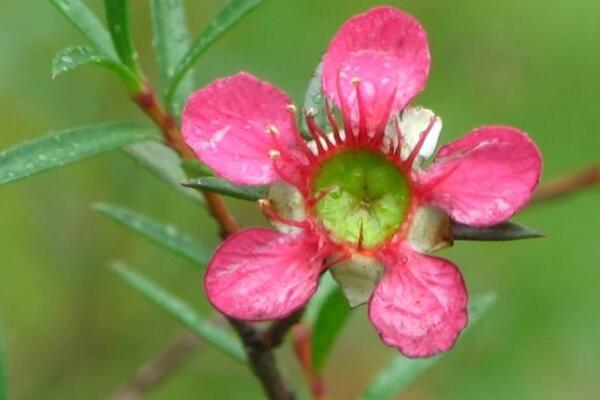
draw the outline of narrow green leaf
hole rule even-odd
[[[328,297],[339,287],[329,272],[325,272],[321,278],[317,292],[313,296],[308,305],[304,314],[304,320],[309,326],[314,326]]]
[[[100,153],[122,147],[126,145],[151,139],[158,139],[158,135],[153,130],[133,124],[117,123],[107,123],[83,127],[50,133],[44,136],[23,143],[0,153],[0,185],[22,179],[40,172],[63,166]]]
[[[107,21],[110,33],[113,43],[122,62],[133,71],[136,75],[140,75],[138,61],[138,57],[132,40],[129,17],[129,7],[128,0],[104,0]]]
[[[247,14],[265,1],[263,0],[229,0],[225,7],[220,11],[207,28],[202,33],[198,39],[194,41],[189,50],[178,65],[171,79],[167,90],[166,99],[166,104],[172,104],[174,95],[180,83],[195,62],[214,42],[242,19]]]
[[[134,91],[142,89],[142,83],[125,67],[120,63],[111,58],[101,55],[92,48],[84,46],[68,47],[56,54],[52,62],[52,78],[54,79],[63,73],[71,71],[83,66],[93,64],[105,67],[116,73],[120,77],[130,90]]]
[[[438,362],[444,355],[443,354],[431,358],[423,359],[409,359],[399,355],[394,355],[391,361],[374,379],[363,394],[362,400],[391,400],[408,387],[411,383],[432,366]],[[484,295],[474,296],[470,301],[470,322],[467,330],[477,323],[493,304],[495,299],[493,295],[488,294]]]
[[[199,202],[203,202],[202,196],[195,190],[182,186],[182,182],[186,182],[187,178],[180,165],[182,161],[178,154],[173,150],[161,142],[149,141],[148,142],[138,143],[125,147],[124,151],[141,166],[169,186],[192,200]]]
[[[163,224],[141,214],[118,206],[101,203],[96,203],[93,208],[136,233],[171,251],[175,254],[186,258],[196,264],[203,266],[207,263],[210,258],[212,251],[202,246],[195,240],[189,236],[179,232],[175,227]]]
[[[90,42],[98,53],[106,57],[118,60],[117,55],[113,46],[109,33],[102,24],[90,10],[79,0],[49,0]]]
[[[5,359],[6,358],[4,345],[3,330],[0,322],[0,400],[8,400],[8,392],[7,377]]]
[[[315,123],[326,131],[328,131],[329,123],[325,111],[324,104],[325,98],[323,94],[321,85],[322,77],[322,62],[319,62],[311,78],[306,92],[303,105],[303,111],[307,111],[311,110],[315,116]],[[301,130],[307,138],[310,138],[307,133],[308,131],[303,112],[299,112],[299,117]]]
[[[335,341],[350,315],[351,310],[345,296],[337,285],[334,289],[330,291],[324,300],[320,311],[313,326],[312,347],[312,358],[314,367],[318,370],[322,369]]]
[[[524,239],[545,237],[544,235],[530,228],[512,221],[502,223],[487,227],[473,227],[457,223],[453,223],[451,230],[453,240],[489,241],[504,241]]]
[[[265,197],[268,192],[268,186],[246,186],[236,185],[216,177],[202,177],[183,184],[187,187],[198,189],[244,200],[255,201]]]
[[[240,362],[246,362],[246,356],[240,341],[233,334],[211,322],[198,313],[189,305],[173,295],[155,283],[121,263],[117,263],[112,267],[115,273],[130,286],[141,294],[168,314],[191,329],[211,345]]]
[[[156,52],[160,76],[162,90],[165,94],[169,82],[172,77],[176,67],[190,47],[191,42],[188,31],[183,0],[150,0],[151,12],[151,17],[153,29],[153,41]],[[194,89],[193,74],[190,68],[186,73],[174,96],[172,104],[168,104],[169,111],[178,116],[187,97]]]
[[[197,159],[183,159],[181,162],[181,166],[188,180],[193,180],[201,178],[210,177],[214,177],[214,173],[210,169],[209,167],[202,163]]]

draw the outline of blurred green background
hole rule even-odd
[[[114,259],[124,259],[205,311],[211,312],[201,292],[201,271],[111,223],[88,207],[92,202],[105,201],[125,205],[175,225],[214,246],[217,231],[205,212],[154,179],[118,151],[0,189],[0,315],[5,331],[13,399],[105,399],[144,361],[176,336],[182,328],[118,280],[106,267]],[[600,219],[598,191],[589,191],[525,210],[516,219],[546,233],[546,239],[508,243],[462,243],[444,254],[461,266],[471,293],[495,291],[499,300],[480,325],[461,338],[455,350],[400,398],[413,399],[600,399],[600,251],[598,246]],[[600,141],[596,123],[600,97],[600,3],[589,0],[453,0],[388,1],[418,17],[429,33],[433,62],[428,88],[415,102],[433,109],[444,119],[443,141],[448,141],[483,123],[512,124],[528,131],[541,148],[545,163],[543,181],[599,161]],[[0,150],[48,131],[108,120],[144,120],[114,76],[101,69],[89,68],[50,80],[50,62],[56,51],[84,40],[50,4],[40,1],[0,0]],[[381,2],[337,0],[269,0],[202,56],[195,70],[198,86],[243,69],[281,86],[300,104],[306,83],[332,35],[346,18]],[[250,372],[210,348],[202,348],[170,379],[146,399],[255,399],[262,395]],[[336,346],[325,374],[333,399],[352,399],[393,352],[380,344],[362,309],[355,311]],[[132,0],[133,28],[145,70],[156,81],[147,1]],[[194,38],[223,4],[222,0],[188,1],[190,26]],[[264,223],[255,208],[239,202],[231,203],[244,225]],[[285,372],[298,384],[302,380],[288,349],[281,354]],[[87,1],[102,16],[99,0]]]

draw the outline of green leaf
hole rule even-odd
[[[208,343],[239,362],[246,362],[246,356],[240,341],[233,334],[211,322],[197,312],[189,305],[173,295],[155,283],[121,263],[116,263],[113,267],[114,272],[129,285],[168,314],[191,329]]]
[[[8,400],[8,391],[7,378],[6,380],[7,375],[6,371],[5,356],[6,358],[5,352],[3,336],[3,332],[1,322],[0,324],[0,400]]]
[[[318,370],[322,369],[333,345],[341,330],[350,316],[350,309],[347,299],[337,285],[334,289],[330,291],[324,300],[319,313],[313,326],[312,346],[311,353],[314,367]]]
[[[111,58],[101,55],[92,48],[83,46],[76,46],[67,48],[57,53],[52,62],[52,78],[54,79],[63,73],[71,71],[85,65],[95,64],[105,67],[116,73],[124,82],[130,90],[134,91],[142,89],[142,83],[125,67],[120,63]]]
[[[107,22],[112,40],[121,61],[128,67],[138,76],[140,75],[138,61],[138,57],[132,40],[129,19],[129,7],[128,0],[104,0]]]
[[[198,202],[203,202],[202,196],[195,190],[182,186],[182,182],[186,182],[187,178],[180,165],[182,162],[180,156],[173,150],[161,142],[149,141],[148,142],[138,143],[128,146],[123,150],[141,166],[172,188],[189,198]]]
[[[176,68],[168,86],[166,97],[166,104],[172,104],[175,91],[184,77],[195,62],[214,42],[242,19],[247,14],[265,1],[263,0],[230,0],[227,4],[217,15],[203,32],[198,39],[194,41],[190,48]]]
[[[201,177],[185,183],[184,186],[210,192],[221,194],[227,196],[250,201],[256,201],[266,196],[268,192],[268,186],[248,186],[236,185],[222,179],[215,177]]]
[[[49,0],[90,42],[98,53],[106,57],[117,60],[118,59],[109,34],[105,28],[92,12],[79,0]]]
[[[314,326],[328,297],[332,295],[333,292],[339,288],[338,284],[334,280],[330,272],[325,272],[321,278],[317,292],[313,296],[308,305],[304,314],[304,320],[309,326]]]
[[[524,239],[545,237],[544,235],[530,228],[512,221],[502,223],[487,227],[473,227],[457,223],[453,223],[451,229],[451,233],[454,240],[487,241],[504,241]]]
[[[181,162],[181,166],[188,180],[193,180],[201,178],[210,177],[214,177],[214,173],[210,169],[209,167],[202,163],[197,159],[183,159]]]
[[[126,145],[151,139],[158,139],[158,135],[152,130],[132,124],[118,123],[107,123],[83,127],[50,133],[44,136],[23,143],[0,153],[0,185],[28,177],[37,173],[66,165],[97,154],[122,147]]]
[[[118,206],[101,203],[93,205],[95,209],[105,215],[134,232],[139,234],[171,251],[175,254],[186,258],[196,264],[203,266],[207,263],[210,258],[212,251],[200,245],[197,241],[186,235],[181,233],[174,227],[170,225],[165,225],[141,214]]]
[[[409,359],[399,355],[394,355],[391,361],[374,379],[363,394],[362,400],[391,400],[404,390],[417,378],[428,369],[439,361],[444,355],[442,354],[431,358],[423,359]],[[474,296],[470,301],[470,321],[467,330],[477,323],[493,304],[496,298],[492,295],[488,294],[484,295]]]
[[[156,52],[161,83],[163,93],[167,91],[168,84],[177,66],[190,47],[191,40],[190,40],[186,21],[183,0],[150,0],[151,12],[151,17],[153,29],[153,41]],[[186,98],[194,89],[193,74],[191,70],[188,70],[181,82],[174,96],[172,104],[168,104],[169,110],[172,114],[179,115]]]
[[[329,131],[329,123],[325,111],[324,104],[325,98],[322,91],[322,62],[319,62],[310,80],[305,96],[303,106],[303,111],[311,110],[314,112],[316,124],[325,131]],[[301,130],[307,138],[312,139],[307,133],[308,131],[303,112],[299,112],[299,117]]]

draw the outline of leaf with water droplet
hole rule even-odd
[[[83,46],[76,46],[67,48],[57,53],[52,62],[52,77],[53,79],[66,72],[72,71],[86,65],[99,65],[108,69],[116,73],[123,81],[130,90],[135,91],[139,90],[142,86],[142,82],[127,68],[119,62],[111,58],[101,55],[91,48]]]
[[[325,131],[329,133],[329,124],[325,110],[324,105],[325,98],[322,91],[322,60],[317,66],[310,80],[305,94],[302,112],[310,110],[314,113],[315,123]],[[298,116],[301,130],[305,138],[312,139],[308,133],[308,128],[304,117],[304,113],[300,112]]]
[[[184,183],[184,186],[202,190],[204,191],[218,193],[227,196],[244,200],[255,201],[266,197],[268,190],[268,186],[248,186],[236,185],[222,179],[215,177],[203,177]]]
[[[170,80],[166,92],[166,104],[172,104],[174,96],[182,79],[187,75],[188,71],[199,57],[219,38],[242,19],[246,15],[265,1],[263,0],[230,0],[219,12],[211,22],[204,30],[198,39],[194,41],[185,55],[178,64],[173,75]]]
[[[186,179],[186,174],[182,171],[181,158],[173,149],[160,142],[148,141],[149,142],[138,143],[128,146],[123,150],[141,166],[172,188],[183,194],[194,201],[203,202],[202,196],[196,191],[181,185]]]
[[[134,143],[160,138],[154,130],[134,124],[124,123],[106,123],[97,125],[88,126],[50,133],[39,138],[28,141],[9,149],[0,152],[0,184],[16,181],[41,172],[73,163],[80,160]]]
[[[123,263],[120,262],[113,265],[113,271],[127,284],[165,312],[189,328],[206,341],[206,343],[221,351],[225,354],[240,362],[246,362],[246,356],[239,339],[230,332],[208,320],[188,304],[147,278],[141,274],[131,269]]]
[[[106,17],[111,37],[120,59],[132,72],[134,76],[141,77],[141,74],[138,63],[138,57],[132,40],[130,27],[129,10],[129,4],[128,0],[104,0]]]
[[[49,0],[90,42],[95,50],[103,56],[115,60],[119,60],[113,46],[108,32],[97,18],[81,0]]]
[[[189,49],[191,42],[188,31],[183,0],[150,0],[153,34],[153,46],[155,47],[160,75],[161,87],[164,94],[167,90],[169,82],[173,75],[178,64]],[[171,103],[167,104],[169,111],[175,115],[179,115],[186,99],[194,89],[193,72],[190,68],[186,73]]]
[[[189,236],[179,232],[173,225],[165,225],[139,213],[122,207],[103,203],[94,204],[95,209],[104,215],[110,218],[114,221],[169,250],[177,255],[182,256],[197,265],[204,266],[208,261],[212,253],[212,251],[199,244],[200,243]]]

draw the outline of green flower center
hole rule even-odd
[[[351,150],[337,154],[323,163],[313,182],[313,195],[317,196],[323,192],[328,193],[317,204],[315,208],[317,216],[336,239],[358,245],[362,229],[362,245],[367,248],[378,246],[394,234],[403,221],[409,200],[409,192],[407,182],[400,170],[382,154],[363,150]]]

